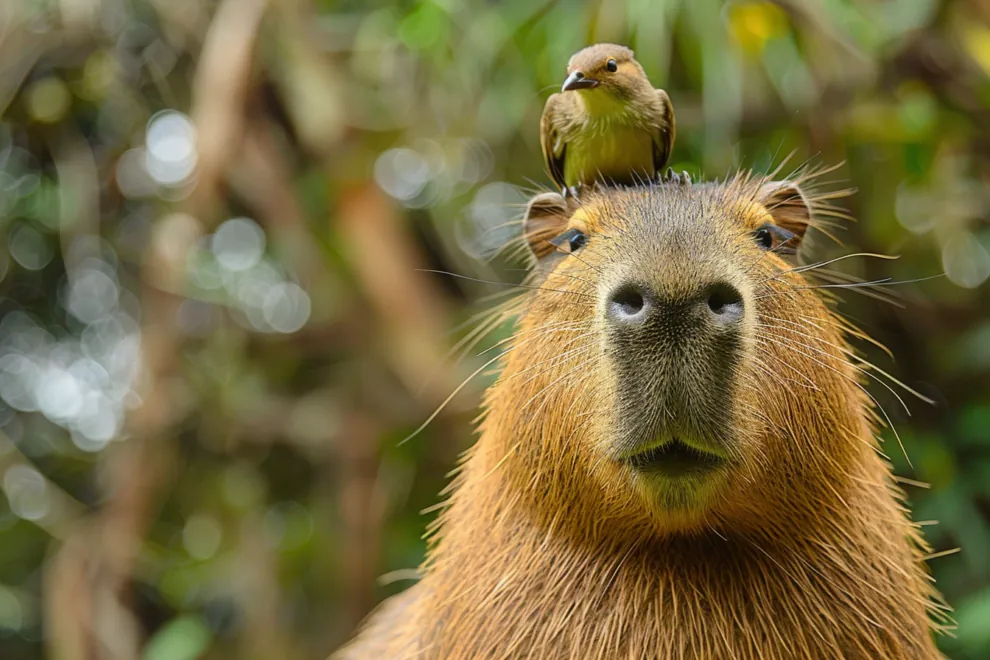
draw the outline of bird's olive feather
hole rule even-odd
[[[631,185],[653,179],[667,163],[675,139],[674,107],[665,91],[653,88],[642,68],[628,48],[610,44],[598,44],[576,53],[568,67],[568,81],[579,80],[582,86],[556,93],[547,100],[541,120],[541,144],[547,170],[553,180],[564,189],[591,185],[597,182]]]

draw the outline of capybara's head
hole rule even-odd
[[[686,178],[649,186],[584,193],[579,203],[548,192],[530,201],[524,224],[526,237],[538,264],[520,314],[520,325],[499,384],[492,390],[490,407],[508,406],[488,419],[512,419],[517,428],[503,430],[515,442],[510,451],[522,458],[521,490],[546,514],[556,506],[567,508],[593,529],[606,517],[626,521],[634,534],[664,535],[719,524],[772,529],[783,515],[808,515],[802,506],[825,488],[841,488],[841,476],[863,449],[862,395],[838,319],[830,312],[820,292],[808,284],[794,255],[817,206],[797,183],[741,176],[724,183],[691,184]]]

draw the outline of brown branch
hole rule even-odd
[[[419,392],[425,387],[425,399],[429,405],[435,405],[444,399],[456,386],[449,369],[445,369],[446,350],[443,339],[449,316],[444,296],[426,275],[419,271],[427,266],[393,203],[372,181],[367,181],[344,192],[337,216],[339,233],[364,294],[383,323],[386,334],[386,348],[390,362],[410,392]]]
[[[223,0],[214,16],[206,38],[193,84],[191,117],[197,129],[198,178],[196,187],[188,201],[188,208],[199,217],[212,217],[217,211],[217,190],[227,165],[239,146],[244,128],[244,106],[253,66],[253,53],[261,22],[267,8],[267,0]]]

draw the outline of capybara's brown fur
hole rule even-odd
[[[932,636],[947,616],[924,565],[925,546],[876,441],[877,411],[863,386],[865,366],[845,343],[851,327],[833,312],[804,269],[784,255],[824,205],[795,184],[741,175],[724,183],[692,184],[681,181],[585,194],[576,206],[550,194],[539,197],[528,210],[527,226],[534,253],[544,256],[520,305],[518,327],[497,382],[488,392],[479,440],[466,455],[435,528],[421,581],[380,608],[356,639],[338,653],[341,658],[744,658],[764,660],[806,658],[906,659],[939,658]],[[552,247],[544,240],[574,228]]]

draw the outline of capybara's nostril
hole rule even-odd
[[[742,294],[733,286],[725,282],[719,282],[710,286],[705,292],[706,301],[712,317],[719,323],[732,324],[742,320],[744,313],[744,305]]]
[[[687,297],[664,297],[651,288],[639,283],[627,282],[620,285],[611,292],[607,300],[606,319],[615,329],[630,329],[647,325],[661,332],[672,332],[676,334],[703,334],[714,326],[735,327],[744,317],[744,301],[740,291],[726,282],[722,281],[708,286]]]
[[[608,300],[607,315],[608,319],[617,324],[638,324],[644,322],[649,312],[650,303],[640,286],[628,283],[620,286],[613,291]]]

